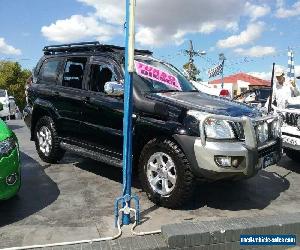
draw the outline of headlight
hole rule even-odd
[[[228,122],[223,120],[207,119],[205,122],[205,131],[206,135],[208,138],[217,139],[234,139],[235,137],[234,133],[229,123]]]
[[[267,141],[268,139],[268,125],[265,121],[264,123],[258,125],[256,130],[257,138],[257,139],[259,143],[263,143]]]
[[[8,155],[15,149],[16,145],[16,140],[12,137],[9,138],[1,142],[0,143],[0,157],[6,156]]]
[[[215,139],[235,139],[236,137],[231,126],[228,121],[223,120],[213,119],[210,118],[205,121],[204,125],[205,133],[208,138]],[[191,116],[192,116],[198,120],[199,121],[203,120],[209,114],[207,113],[201,112],[199,111],[191,110],[186,113]],[[198,129],[201,130],[201,128]]]

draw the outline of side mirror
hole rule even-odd
[[[123,85],[117,82],[106,82],[104,86],[104,90],[107,95],[114,96],[123,96],[124,92],[124,89]]]

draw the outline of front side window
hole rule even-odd
[[[90,77],[90,88],[92,91],[99,92],[104,92],[104,87],[105,83],[115,81],[113,82],[117,81],[117,76],[116,74],[113,66],[108,64],[91,64]]]
[[[65,67],[62,84],[63,86],[72,88],[81,89],[82,89],[82,85],[84,73],[84,71],[86,63],[86,58],[71,58],[73,59],[68,59],[65,65]]]
[[[39,75],[41,80],[47,82],[51,82],[55,84],[59,74],[60,64],[61,66],[61,60],[59,59],[49,59],[45,61],[42,66]]]

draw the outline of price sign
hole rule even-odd
[[[135,66],[137,74],[140,76],[160,82],[168,86],[176,89],[181,90],[181,87],[176,77],[172,75],[167,72],[160,69],[146,64],[138,61],[135,61]]]

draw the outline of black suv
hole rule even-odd
[[[136,50],[135,63],[136,71],[133,78],[133,100],[134,104],[133,125],[133,161],[144,190],[152,201],[165,207],[178,207],[191,196],[195,180],[200,179],[218,180],[223,179],[240,179],[252,177],[262,168],[279,161],[281,152],[280,125],[277,116],[263,117],[259,111],[246,105],[199,92],[185,77],[180,71],[170,64],[153,58],[151,52],[144,50]],[[95,42],[44,47],[44,55],[37,64],[33,76],[33,82],[28,90],[28,104],[25,110],[25,122],[31,130],[31,139],[35,141],[37,151],[42,160],[49,163],[55,163],[62,159],[66,150],[122,168],[123,93],[124,73],[124,47],[101,45]]]

